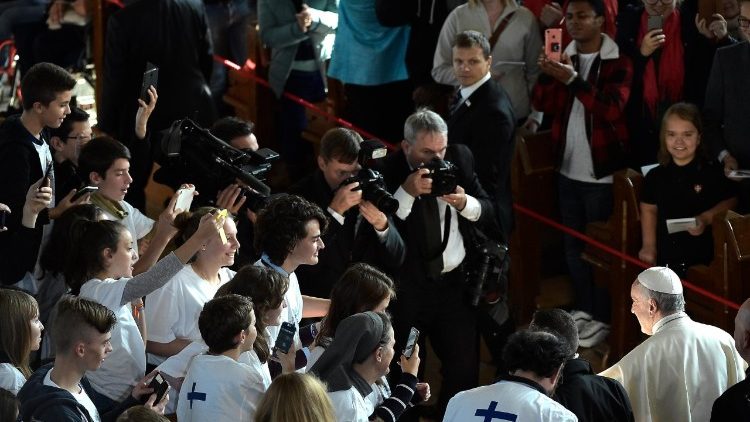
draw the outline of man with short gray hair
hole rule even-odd
[[[477,312],[466,300],[469,284],[466,273],[471,256],[474,233],[473,226],[494,220],[493,207],[475,172],[472,152],[464,145],[448,145],[446,124],[439,115],[429,110],[421,109],[409,116],[404,127],[404,139],[399,150],[382,159],[378,169],[382,172],[388,189],[400,203],[394,221],[406,245],[406,257],[397,275],[399,300],[392,306],[397,351],[402,349],[412,326],[421,330],[420,343],[428,336],[436,353],[444,364],[442,368],[443,382],[438,405],[442,411],[451,397],[458,392],[476,387],[478,380]],[[449,186],[439,183],[439,171],[434,171],[436,167],[445,168],[444,159],[456,165],[456,184],[448,192]],[[393,376],[397,376],[399,369],[395,364],[392,368]]]
[[[735,349],[733,337],[716,327],[695,322],[684,312],[685,304],[680,278],[670,269],[665,267],[652,267],[642,272],[631,286],[632,312],[636,315],[642,331],[650,337],[630,352],[618,363],[600,374],[622,382],[629,395],[636,421],[708,421],[713,403],[724,391],[744,378],[745,363]]]

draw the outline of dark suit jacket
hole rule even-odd
[[[750,44],[746,41],[741,43],[718,49],[713,60],[713,64],[707,86],[704,109],[705,125],[705,136],[712,148],[712,158],[716,158],[721,151],[726,149],[738,160],[740,167],[744,169],[750,167],[750,144],[747,140],[750,129],[750,86],[747,82],[747,78],[750,71]]]
[[[512,202],[510,182],[510,168],[514,152],[515,136],[515,119],[509,97],[502,87],[491,78],[472,93],[448,120],[448,144],[463,144],[469,147],[476,160],[476,171],[482,185],[493,200],[498,227],[486,231],[488,236],[508,243],[513,222]]]
[[[736,384],[723,393],[714,403],[711,415],[711,422],[733,421],[735,422],[750,421],[750,369],[746,373],[746,379]]]
[[[300,289],[305,294],[317,297],[328,298],[332,287],[351,263],[362,262],[372,265],[385,272],[394,275],[403,263],[406,254],[405,245],[398,229],[394,223],[393,218],[389,217],[389,229],[383,241],[379,239],[373,227],[360,215],[357,207],[353,207],[344,214],[345,221],[343,226],[336,219],[329,215],[328,230],[321,236],[326,247],[320,251],[318,264],[313,266],[301,266],[295,271],[300,282]],[[321,171],[317,170],[290,188],[290,193],[297,194],[315,203],[323,210],[327,209],[334,196]]]
[[[9,230],[0,233],[0,284],[12,284],[20,281],[26,272],[33,270],[42,238],[44,225],[50,223],[46,209],[38,217],[34,228],[22,227],[23,208],[29,187],[44,176],[40,163],[39,155],[33,145],[34,138],[20,122],[20,115],[8,117],[0,126],[0,202],[11,208],[11,213],[6,215],[5,225]],[[42,133],[42,140],[46,142],[49,138],[45,129]]]
[[[210,125],[215,114],[207,83],[210,78],[213,63],[211,43],[204,7],[200,0],[138,0],[113,14],[108,20],[105,53],[102,102],[98,125],[106,132],[125,142],[130,139],[144,72],[148,61],[159,67],[158,92],[158,104],[149,121],[149,128],[158,131],[169,127],[173,120],[190,117],[198,110],[198,122],[204,125]]]
[[[465,145],[449,145],[445,158],[455,164],[459,168],[458,181],[467,193],[479,201],[482,209],[480,219],[476,222],[471,222],[463,217],[458,213],[459,230],[464,240],[468,260],[472,251],[472,245],[475,240],[475,229],[493,222],[495,218],[490,198],[483,188],[474,170],[474,160],[470,150]],[[429,258],[424,255],[426,251],[420,247],[425,236],[425,228],[418,213],[413,212],[404,220],[394,217],[395,224],[401,229],[401,234],[407,246],[406,258],[397,278],[402,282],[400,288],[409,287],[428,289],[434,288],[434,284],[427,281],[427,266],[426,262]],[[383,173],[389,192],[394,193],[412,171],[409,166],[403,151],[399,151],[390,154],[379,163],[378,169]]]
[[[627,422],[634,422],[634,416],[630,402],[624,387],[616,380],[596,375],[593,373],[590,363],[583,359],[570,359],[565,365],[561,382],[558,386],[553,398],[575,414],[580,422],[618,421]]]

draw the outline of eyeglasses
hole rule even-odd
[[[644,0],[646,4],[652,5],[656,5],[659,1],[661,1],[662,4],[667,5],[673,4],[674,0],[648,0]]]
[[[91,135],[79,134],[80,135],[66,137],[66,139],[71,140],[75,140],[78,142],[87,142],[91,140],[92,136]]]
[[[746,29],[749,28],[750,28],[750,19],[746,18],[743,16],[739,16],[738,19],[739,26]]]

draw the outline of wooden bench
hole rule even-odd
[[[689,268],[687,278],[691,283],[712,293],[740,304],[750,296],[750,285],[742,282],[750,277],[750,216],[743,216],[731,211],[715,215],[712,225],[712,231],[714,239],[714,257],[710,265],[697,265]],[[731,333],[734,329],[735,310],[697,293],[689,289],[685,289],[686,309],[693,319],[705,323],[717,326]]]
[[[642,268],[614,256],[588,243],[581,257],[592,265],[595,282],[608,289],[611,300],[611,330],[608,341],[611,347],[610,352],[612,358],[617,359],[637,345],[640,338],[637,320],[630,314],[630,286]],[[613,183],[613,193],[614,201],[612,214],[607,222],[594,222],[587,225],[586,232],[588,236],[629,256],[636,257],[641,246],[641,232],[639,202],[640,192],[644,176],[631,169],[615,172]]]

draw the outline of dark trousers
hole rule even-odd
[[[399,368],[396,364],[407,339],[412,325],[420,330],[420,357],[423,361],[419,372],[423,372],[426,354],[425,340],[429,338],[431,344],[441,363],[442,383],[438,403],[441,418],[450,399],[458,392],[476,387],[478,383],[479,361],[478,354],[477,311],[468,304],[465,293],[465,275],[459,268],[432,282],[427,282],[428,287],[411,285],[412,280],[403,280],[397,292],[398,300],[393,303],[393,323],[396,340],[395,350],[397,354],[392,363],[392,381],[400,376]]]
[[[612,212],[613,202],[613,196],[612,185],[608,183],[589,183],[572,180],[559,174],[558,184],[561,219],[564,225],[585,234],[586,226],[590,222],[607,220]],[[594,284],[591,266],[580,258],[585,246],[585,242],[565,234],[564,239],[565,256],[575,293],[575,308],[592,314],[596,320],[606,322],[610,320],[610,301],[606,290]]]
[[[415,110],[412,99],[412,87],[410,81],[406,80],[379,85],[369,86],[349,84],[345,84],[346,103],[345,118],[355,125],[379,137],[383,140],[397,145],[404,137],[403,131],[405,119]]]

